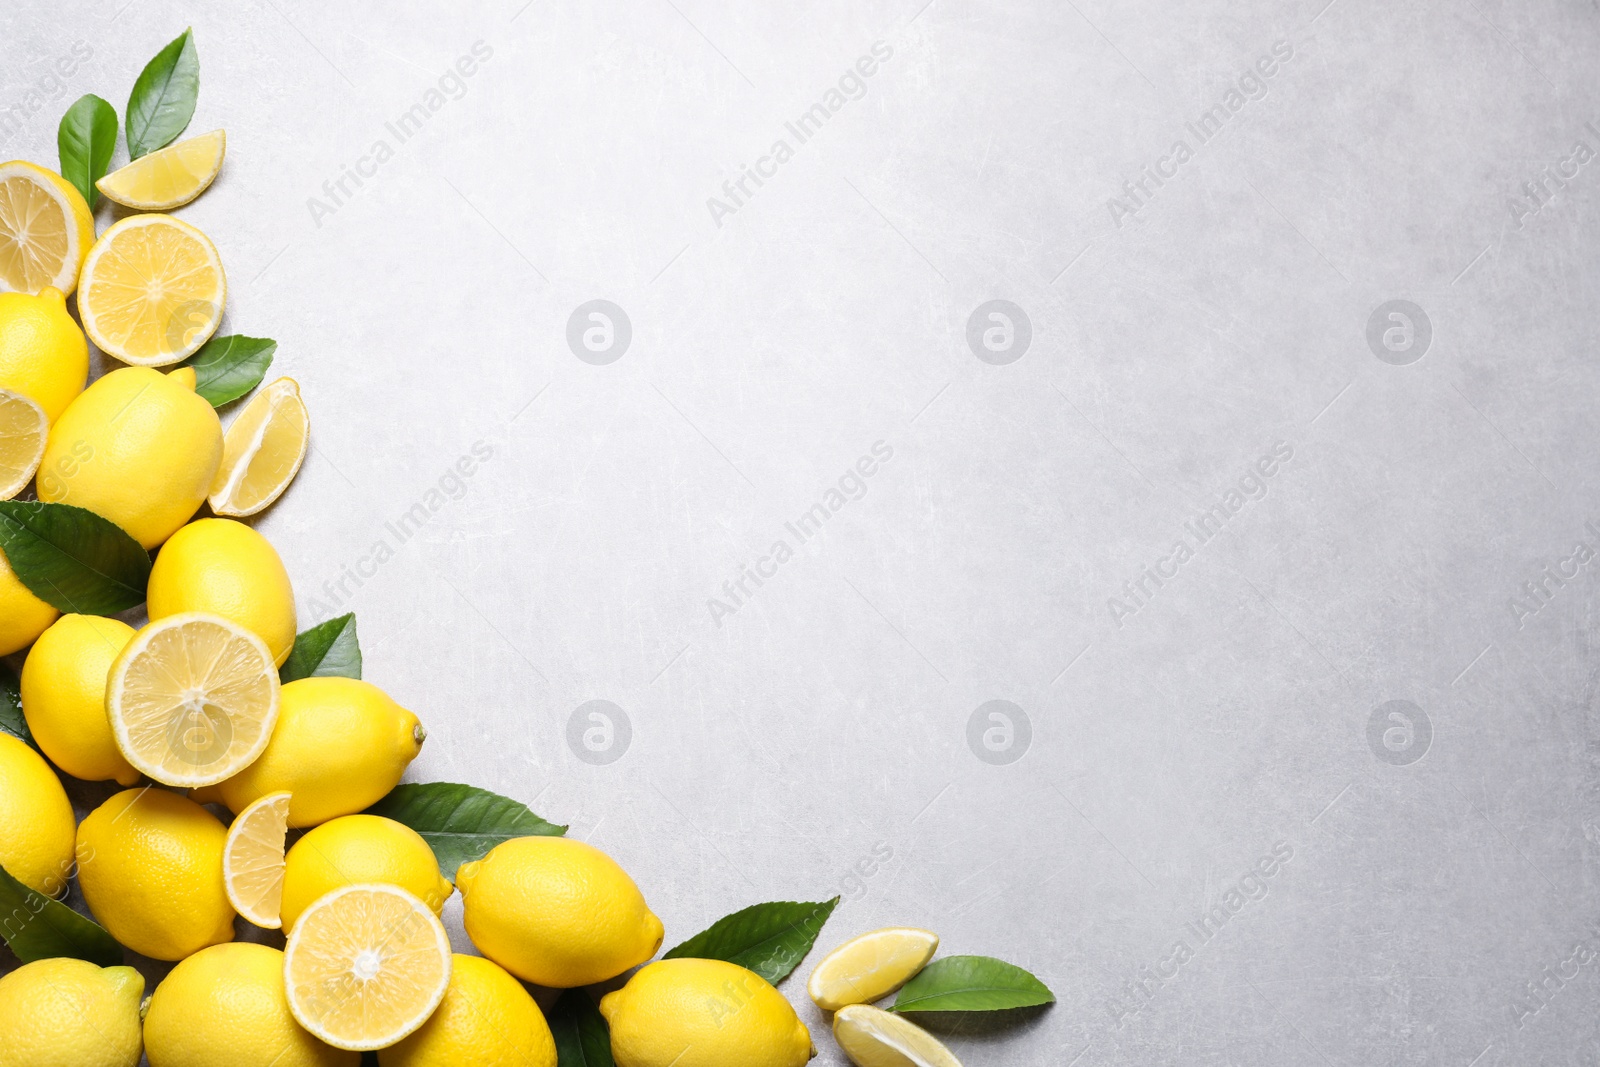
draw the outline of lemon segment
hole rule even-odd
[[[109,228],[95,243],[83,265],[78,296],[79,315],[90,340],[109,355],[135,366],[157,367],[177,363],[193,354],[212,336],[220,322],[226,298],[226,282],[221,260],[213,243],[195,226],[165,214],[132,215]]]
[[[301,1026],[331,1046],[360,1051],[390,1047],[422,1026],[440,1005],[452,975],[452,956],[446,930],[427,904],[397,886],[359,884],[338,889],[318,899],[298,920],[285,949],[285,976],[290,1009]]]
[[[929,931],[913,928],[885,928],[865,934],[842,945],[822,960],[812,972],[807,987],[809,994],[818,1007],[826,1011],[835,1011],[848,1005],[872,1003],[896,991],[925,967],[938,948],[939,938]]]
[[[48,419],[43,409],[27,396],[0,389],[0,500],[11,500],[27,485],[36,471],[43,454],[49,426]]]
[[[244,517],[258,513],[276,501],[297,474],[307,453],[310,419],[294,379],[284,378],[273,383],[254,397],[224,434],[224,457],[210,491],[209,502],[217,515]]]
[[[53,287],[70,296],[78,282],[81,265],[95,239],[93,217],[80,192],[60,176],[26,161],[0,162],[0,292],[40,293],[45,287]]]
[[[285,844],[291,793],[277,792],[263,797],[240,812],[228,830],[223,856],[224,883],[229,902],[238,913],[254,925],[267,929],[278,929],[282,926],[280,914],[285,874]]]
[[[835,1016],[833,1027],[835,1038],[856,1067],[962,1067],[958,1059],[940,1042],[925,1030],[901,1016],[866,1005],[845,1006]]]
[[[208,188],[220,171],[225,153],[225,132],[221,129],[177,143],[147,155],[100,179],[95,185],[100,193],[119,205],[143,211],[165,211],[187,204]]]
[[[114,662],[108,681],[107,708],[118,747],[133,767],[166,785],[194,787],[220,782],[253,763],[266,747],[278,717],[281,688],[274,659],[260,637],[218,616],[185,612],[152,622],[137,634]]]

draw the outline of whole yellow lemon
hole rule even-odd
[[[384,817],[358,814],[335,818],[307,832],[287,853],[280,915],[284,932],[289,933],[301,913],[318,898],[341,886],[368,883],[392,884],[408,890],[439,914],[455,888],[442,877],[434,853],[426,841],[410,827]]]
[[[293,589],[281,558],[266,538],[245,524],[229,519],[209,518],[192,522],[178,530],[161,548],[150,573],[147,595],[148,614],[151,621],[186,612],[201,612],[222,617],[258,635],[264,642],[280,667],[289,656],[296,636],[296,615]]]
[[[0,979],[0,1067],[137,1067],[141,1054],[140,1004],[145,984],[143,976],[131,966],[103,968],[78,959],[52,958],[27,964]]]
[[[69,405],[84,390],[89,370],[88,347],[83,333],[66,310],[64,293],[53,287],[45,287],[37,297],[17,292],[0,293],[0,387],[26,395],[40,405],[53,423]]]
[[[0,550],[0,655],[9,655],[29,646],[58,618],[59,611],[32,593],[20,580],[10,566],[4,552]]]
[[[454,954],[450,981],[440,1006],[422,1027],[395,1045],[378,1053],[379,1067],[457,1067],[464,1064],[503,1064],[509,1067],[556,1067],[557,1056],[552,1034],[539,1007],[523,986],[500,966],[480,957]]]
[[[724,961],[681,958],[658,961],[638,971],[623,988],[605,995],[598,1008],[610,1025],[612,1051],[617,1067],[802,1067],[815,1053],[808,1030],[786,998],[756,973]]]
[[[67,613],[41,635],[28,654],[21,675],[21,693],[24,713],[30,730],[42,751],[67,774],[89,781],[114,780],[125,787],[137,783],[140,776],[118,749],[106,711],[107,676],[114,661],[136,632],[118,619]]]
[[[55,897],[63,891],[73,870],[75,822],[72,806],[57,775],[47,762],[25,743],[10,734],[0,733],[0,866],[31,889]]]

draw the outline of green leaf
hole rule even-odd
[[[1049,989],[1028,971],[997,959],[981,956],[953,956],[933,961],[901,989],[892,1010],[899,1012],[935,1011],[989,1011],[1051,1004],[1056,999]]]
[[[778,902],[753,905],[719,920],[706,930],[664,954],[663,958],[696,958],[721,960],[733,963],[755,972],[768,982],[775,984],[789,975],[808,953],[841,898],[818,903]]]
[[[21,962],[28,963],[47,958],[68,957],[86,960],[101,966],[114,966],[123,963],[122,949],[105,929],[66,905],[34,891],[0,867],[0,936]]]
[[[58,150],[62,175],[80,191],[91,210],[95,208],[99,194],[95,184],[106,172],[115,149],[118,135],[118,119],[113,106],[96,95],[88,94],[79,98],[65,113],[58,127]]]
[[[583,989],[569,989],[560,996],[550,1012],[548,1020],[557,1051],[559,1067],[614,1067],[608,1025],[589,995]]]
[[[111,615],[143,604],[151,565],[149,554],[130,535],[108,520],[88,510],[66,504],[0,500],[0,548],[19,580],[35,595],[63,612]]]
[[[280,680],[285,683],[308,677],[333,676],[360,679],[362,675],[362,657],[357,636],[355,616],[351,613],[324,622],[298,635],[290,655],[280,669]]]
[[[197,352],[180,365],[194,368],[196,375],[196,392],[216,408],[220,408],[248,393],[258,385],[272,363],[277,344],[274,340],[235,335],[212,338]]]
[[[130,159],[137,159],[170,143],[187,127],[195,109],[199,83],[199,63],[191,29],[185,29],[184,33],[164,47],[145,67],[136,81],[130,96],[126,113],[126,133]]]
[[[22,710],[20,692],[20,683],[18,677],[8,664],[0,660],[0,731],[19,738],[37,750],[37,746],[32,737]]]
[[[547,822],[518,801],[472,786],[453,783],[400,784],[366,813],[387,817],[411,828],[428,841],[438,859],[441,871],[452,880],[461,864],[481,859],[494,847],[510,839],[529,836],[563,836],[568,828]]]

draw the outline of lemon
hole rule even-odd
[[[73,811],[59,778],[42,757],[20,739],[0,732],[0,866],[28,887],[52,897],[61,894],[73,869],[75,828]]]
[[[27,964],[0,979],[0,1067],[137,1067],[141,1053],[140,1005],[145,978],[131,966],[103,968],[79,959],[51,958]]]
[[[225,894],[222,863],[227,831],[216,818],[193,801],[158,787],[120,791],[89,814],[78,828],[79,885],[93,914],[119,942],[136,952],[158,960],[179,960],[207,946],[232,941],[234,913]]]
[[[88,346],[83,334],[67,311],[62,290],[48,286],[36,296],[18,292],[0,292],[0,387],[30,398],[41,407],[50,421],[58,419],[67,406],[85,390],[89,368]]]
[[[223,460],[210,491],[209,502],[218,515],[249,516],[260,512],[278,499],[299,471],[308,447],[309,417],[294,379],[281,378],[256,395],[225,433]]]
[[[35,641],[59,616],[57,609],[37,597],[17,578],[4,553],[0,550],[0,655],[8,655],[27,647]]]
[[[50,286],[70,295],[77,283],[82,263],[95,240],[93,216],[81,193],[61,176],[25,161],[0,162],[0,292],[38,293]]]
[[[31,481],[42,457],[49,427],[49,420],[43,409],[28,396],[0,389],[0,500],[13,499]]]
[[[383,817],[360,814],[333,819],[306,833],[289,851],[286,861],[281,912],[283,928],[292,930],[297,919],[314,900],[337,888],[351,884],[380,883],[400,886],[430,906],[437,916],[454,890],[450,882],[441,876],[435,856],[427,842],[410,827]]]
[[[624,987],[603,997],[598,1008],[610,1026],[612,1050],[617,1067],[800,1067],[816,1054],[807,1029],[785,997],[756,973],[728,962],[687,958],[658,961],[638,971]]]
[[[98,513],[124,529],[147,549],[155,548],[185,524],[204,501],[222,458],[221,425],[212,406],[193,391],[193,376],[165,375],[147,368],[121,368],[103,376],[73,401],[52,427],[37,481],[40,500],[76,505]]]
[[[265,644],[254,634],[218,616],[187,612],[154,621],[136,634],[113,663],[107,682],[107,711],[118,747],[130,764],[157,781],[174,786],[199,786],[215,783],[249,765],[265,750],[278,715],[280,686],[277,669]]]
[[[183,960],[160,982],[150,1000],[144,1022],[144,1040],[150,1067],[325,1067],[356,1067],[361,1058],[357,1053],[333,1048],[319,1041],[297,1023],[290,1012],[285,991],[284,954],[276,948],[250,943],[232,943],[208,947]]]
[[[862,1003],[841,1008],[834,1017],[833,1029],[836,1040],[857,1067],[962,1067],[955,1056],[941,1043],[925,1030],[901,1016]]]
[[[378,1054],[379,1067],[459,1067],[464,1064],[499,1065],[506,1067],[556,1067],[557,1056],[552,1034],[539,1007],[522,985],[497,964],[480,957],[457,954],[453,957],[451,977],[442,1003],[419,1030]]]
[[[223,866],[225,887],[231,906],[249,922],[269,930],[282,927],[281,912],[285,871],[285,845],[290,796],[286,791],[266,795],[241,811],[229,828],[225,844]]]
[[[226,282],[221,260],[213,243],[195,226],[165,214],[140,214],[123,219],[102,234],[83,263],[77,300],[81,321],[90,339],[104,352],[132,365],[153,367],[178,363],[194,353],[215,333],[225,305]]]
[[[524,837],[498,844],[483,860],[462,865],[455,879],[464,899],[465,928],[472,941],[484,954],[524,980],[552,988],[569,988],[605,981],[649,959],[662,944],[663,924],[649,909],[635,882],[606,854],[584,842],[558,837]]]
[[[246,525],[229,519],[200,519],[181,528],[162,547],[150,572],[147,596],[149,618],[153,621],[183,612],[202,612],[226,618],[262,638],[278,667],[288,658],[296,638],[296,614],[293,590],[281,557],[265,537]]]
[[[112,664],[136,632],[118,619],[67,613],[46,630],[30,650],[21,673],[21,694],[24,713],[31,733],[44,754],[67,774],[89,781],[114,780],[125,787],[136,783],[140,776],[118,750],[106,709],[107,678]]]
[[[290,827],[308,827],[364,810],[391,791],[419,751],[426,735],[415,715],[398,705],[379,688],[364,681],[339,677],[311,677],[283,684],[278,722],[266,750],[252,765],[199,796],[206,802],[216,799],[235,812],[269,792],[291,791]]]
[[[937,950],[939,938],[929,931],[912,928],[887,928],[864,934],[840,946],[821,961],[813,971],[808,983],[808,993],[820,1009],[833,1012],[847,1005],[874,1002],[897,990],[924,968]]]
[[[423,1025],[442,1002],[451,976],[452,958],[445,929],[426,904],[401,888],[385,885],[357,885],[340,888],[319,899],[301,916],[289,938],[284,959],[289,1007],[300,1024],[324,1041],[341,1049],[374,1050],[391,1046]]]
[[[225,131],[217,130],[210,133],[187,139],[142,157],[97,181],[96,186],[100,193],[119,205],[143,211],[165,211],[187,204],[207,189],[220,171],[225,153]]]

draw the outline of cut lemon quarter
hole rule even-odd
[[[225,153],[225,134],[222,129],[177,143],[145,156],[100,179],[95,185],[100,193],[120,205],[144,211],[164,211],[189,203],[207,189],[220,171]]]
[[[250,765],[265,749],[279,714],[280,679],[272,654],[258,636],[223,618],[201,613],[179,613],[149,624],[132,639],[113,663],[107,683],[106,706],[117,745],[133,768],[169,786],[196,787],[220,782]]]
[[[20,292],[36,295],[50,285],[69,296],[77,284],[80,268],[95,240],[93,217],[81,193],[61,176],[24,161],[0,163],[0,292]]]
[[[32,479],[42,457],[49,427],[48,417],[39,405],[26,396],[0,389],[0,500],[8,500],[16,496]]]
[[[363,1051],[387,1048],[421,1027],[439,1006],[450,980],[452,959],[447,933],[429,906],[409,892],[391,885],[361,884],[336,889],[317,899],[297,920],[287,942],[284,965],[289,1006],[294,1017],[305,1029],[326,1043],[342,1049]]]
[[[156,367],[176,363],[193,354],[213,335],[220,321],[226,298],[226,279],[215,245],[198,229],[181,220],[162,214],[140,214],[126,218],[109,228],[91,248],[79,279],[78,305],[84,330],[97,347],[128,364]]]
[[[225,434],[223,459],[211,489],[209,501],[216,515],[243,517],[254,515],[269,506],[283,493],[300,468],[308,447],[309,419],[295,380],[283,377],[258,393],[238,416]]]
[[[233,908],[249,922],[266,929],[279,929],[285,872],[285,843],[291,794],[287,791],[270,793],[251,803],[235,817],[227,835],[223,857],[223,871],[226,893]]]
[[[897,990],[925,967],[938,948],[939,938],[929,931],[913,928],[886,928],[862,935],[837,948],[817,965],[808,982],[808,993],[820,1009],[834,1011],[849,1005],[872,1003]]]
[[[940,1042],[925,1030],[901,1016],[866,1005],[845,1006],[835,1015],[833,1027],[835,1037],[856,1067],[962,1067],[956,1057]]]

